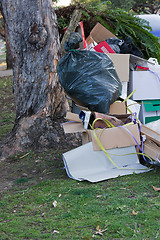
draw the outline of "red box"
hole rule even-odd
[[[107,54],[110,53],[115,53],[115,52],[106,41],[103,41],[99,43],[99,44],[94,47],[95,51]]]

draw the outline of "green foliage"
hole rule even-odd
[[[86,20],[90,20],[91,18],[91,17],[86,11],[82,10],[83,18],[84,22]]]
[[[60,17],[62,18],[57,18],[59,28],[62,29],[63,29],[68,26],[67,21],[67,19],[62,16]]]
[[[156,0],[149,0],[145,1],[139,0],[134,0],[134,6],[133,4],[132,8],[136,13],[141,14],[145,13],[148,14],[152,14],[157,13],[160,8],[160,2]]]
[[[118,8],[123,9],[127,11],[129,11],[131,9],[135,2],[134,0],[125,0],[121,1],[117,0],[111,0],[112,6],[114,8]]]
[[[112,8],[117,8],[122,9],[126,11],[128,11],[132,9],[134,9],[135,12],[139,13],[139,14],[144,12],[147,13],[156,13],[159,8],[160,8],[160,4],[159,1],[155,0],[150,0],[146,1],[142,0],[125,0],[121,1],[117,0],[110,0],[110,2],[112,6]],[[108,4],[109,1],[103,0],[77,0],[72,2],[77,2],[82,3],[87,5],[85,6],[89,6],[89,5],[93,7],[97,6],[101,4]]]
[[[123,10],[118,8],[112,9],[112,7],[108,5],[108,8],[103,9],[100,10],[98,5],[96,8],[92,9],[92,13],[100,23],[114,34],[119,38],[125,40],[127,36],[128,37],[131,37],[133,44],[142,52],[144,56],[143,57],[147,59],[151,57],[159,59],[158,60],[160,64],[160,49],[159,38],[148,32],[152,30],[147,21],[139,18],[134,15]]]
[[[119,8],[113,8],[110,1],[104,1],[97,5],[93,5],[93,1],[86,1],[81,1],[86,2],[86,6],[79,5],[82,9],[82,19],[84,22],[85,27],[84,30],[88,29],[86,36],[87,37],[90,31],[98,21],[105,27],[119,38],[124,40],[128,37],[130,37],[134,45],[142,52],[145,59],[153,58],[157,58],[160,64],[160,49],[159,38],[150,33],[151,29],[152,30],[147,21],[139,18],[131,12],[129,13]],[[68,19],[63,18],[61,14],[58,20],[60,28],[62,29],[68,25]]]

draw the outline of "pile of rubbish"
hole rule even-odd
[[[68,42],[65,43],[66,54],[62,57],[57,66],[58,77],[61,84],[72,103],[71,110],[66,116],[67,122],[62,124],[65,134],[75,133],[79,132],[82,136],[82,146],[81,146],[63,154],[63,159],[68,176],[79,181],[86,180],[93,182],[103,181],[107,179],[130,174],[150,171],[155,166],[160,167],[160,66],[156,59],[151,58],[148,60],[141,58],[141,52],[135,47],[130,38],[125,41],[119,39],[98,22],[85,40],[82,28],[77,32],[71,33]]]

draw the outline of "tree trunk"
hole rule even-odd
[[[7,140],[12,143],[11,149],[5,146],[4,151],[5,152],[9,151],[12,155],[17,151],[22,151],[29,147],[42,148],[52,146],[58,146],[59,140],[60,142],[59,133],[54,124],[57,118],[63,117],[65,115],[68,104],[63,90],[58,80],[57,76],[56,67],[59,60],[60,52],[60,47],[58,29],[56,16],[54,10],[51,6],[51,0],[23,0],[19,1],[15,0],[1,0],[2,7],[9,34],[13,61],[13,88],[15,97],[16,111],[16,118],[14,128],[10,136]]]
[[[10,38],[9,36],[7,24],[5,24],[5,34],[6,48],[6,59],[7,69],[12,69],[13,68],[13,64],[11,63],[13,63],[11,51]]]

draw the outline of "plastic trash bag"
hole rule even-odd
[[[70,35],[68,42],[65,42],[64,44],[64,48],[66,52],[72,49],[75,49],[79,47],[79,46],[78,44],[83,41],[83,40],[82,36],[78,33],[76,32],[72,32]]]
[[[57,66],[57,71],[60,83],[68,94],[73,98],[77,99],[84,106],[88,108],[89,110],[104,113],[108,113],[110,106],[120,95],[122,86],[113,64],[110,58],[105,54],[91,51],[81,50],[70,50],[62,57]],[[69,44],[66,45],[69,46]]]
[[[110,46],[116,53],[125,54],[132,54],[136,56],[142,57],[143,55],[141,51],[133,44],[131,39],[132,38],[128,37],[124,40],[123,40],[116,38],[110,38],[105,41],[110,45]]]
[[[133,44],[131,38],[129,37],[127,37],[124,42],[120,48],[121,49],[120,53],[125,54],[132,54],[136,56],[141,57],[143,56],[142,52]]]
[[[105,41],[110,45],[110,46],[116,53],[120,53],[120,48],[124,42],[124,41],[117,38],[110,38]]]

